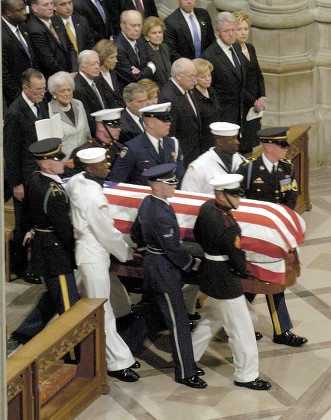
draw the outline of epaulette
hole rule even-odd
[[[254,156],[247,158],[245,162],[243,163],[242,164],[243,167],[247,166],[250,162],[253,162],[258,158]]]
[[[283,163],[288,164],[292,166],[294,166],[294,165],[291,161],[290,159],[281,159],[280,161]]]

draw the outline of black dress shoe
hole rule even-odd
[[[247,382],[240,382],[234,381],[234,383],[236,386],[245,387],[254,390],[268,390],[271,386],[271,384],[269,382],[265,381],[258,377],[253,381]]]
[[[192,321],[190,321],[189,324],[191,332],[196,328],[196,323]]]
[[[23,277],[22,275],[23,280],[28,283],[33,284],[42,284],[42,281],[40,277],[34,274],[30,274],[26,273]]]
[[[196,365],[196,373],[198,376],[202,376],[205,375],[205,371],[201,368]]]
[[[195,314],[188,314],[189,320],[191,321],[195,321],[201,319],[201,317],[200,313],[196,312],[193,313]]]
[[[257,341],[258,341],[262,339],[263,338],[263,334],[261,332],[255,331],[256,342]]]
[[[140,362],[136,360],[135,363],[134,363],[129,367],[132,369],[137,369],[141,367],[141,366]]]
[[[188,377],[183,379],[175,379],[175,381],[186,386],[193,388],[197,388],[202,389],[207,387],[207,383],[201,379],[200,380],[199,376],[195,375],[195,376]]]
[[[125,382],[133,382],[138,381],[138,380],[140,376],[130,368],[126,368],[118,371],[107,371],[108,375],[115,378]]]
[[[274,343],[288,345],[288,346],[299,347],[308,342],[308,338],[298,336],[290,331],[287,331],[279,335],[274,335],[273,340]]]

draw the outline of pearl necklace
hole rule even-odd
[[[61,109],[62,110],[65,112],[68,112],[71,108],[71,104],[70,103],[65,107],[63,107],[59,105],[59,106]]]

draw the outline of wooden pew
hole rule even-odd
[[[8,407],[8,420],[19,420],[50,419],[55,420],[72,419],[102,394],[108,394],[109,390],[107,375],[105,347],[104,316],[103,304],[106,299],[82,299],[49,325],[35,337],[7,359],[7,385]],[[62,358],[74,349],[79,353],[79,360],[77,364],[65,363]]]

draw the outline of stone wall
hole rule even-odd
[[[329,46],[331,38],[331,0],[220,0],[197,0],[197,6],[206,8],[214,19],[218,11],[236,11],[243,10],[250,14],[252,21],[251,41],[255,46],[261,67],[265,77],[267,96],[267,105],[263,121],[264,126],[306,124],[311,125],[310,136],[310,151],[311,167],[331,164],[331,142],[330,138],[331,126],[331,50]],[[163,18],[178,6],[177,0],[167,0],[158,6],[160,14]]]

